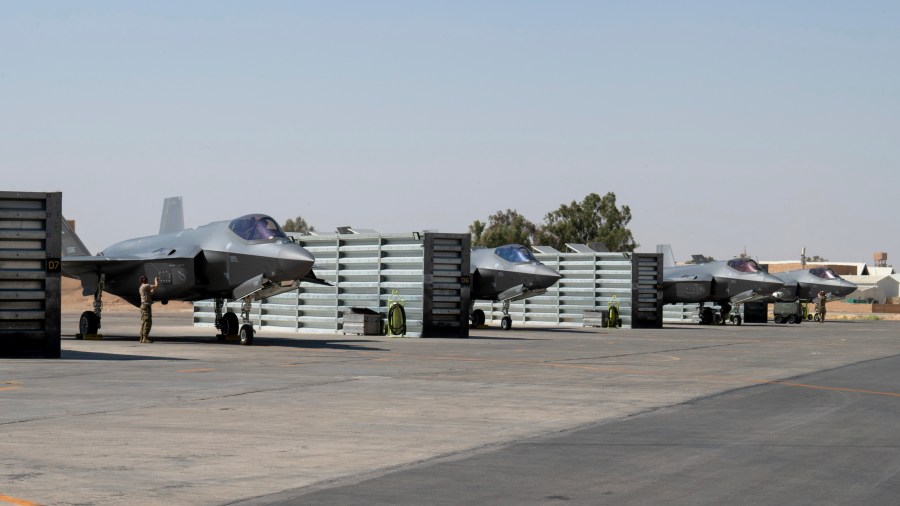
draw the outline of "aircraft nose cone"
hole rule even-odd
[[[307,274],[315,262],[314,256],[304,248],[296,244],[284,244],[278,253],[279,264],[284,274],[285,278],[291,280],[301,278]]]
[[[844,297],[852,293],[858,289],[857,285],[849,281],[842,279],[840,279],[839,287],[835,289],[835,297]]]
[[[555,270],[549,267],[542,265],[538,265],[535,270],[536,288],[548,288],[561,279],[561,275]]]
[[[769,274],[763,273],[761,282],[762,286],[760,291],[757,293],[764,294],[771,294],[775,292],[781,288],[785,285],[784,281],[777,277]]]

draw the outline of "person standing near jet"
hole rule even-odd
[[[816,304],[816,311],[819,318],[819,323],[824,323],[826,311],[826,296],[824,291],[819,291]]]
[[[141,318],[140,343],[152,343],[153,341],[148,337],[152,326],[152,296],[158,286],[158,278],[154,278],[154,284],[150,285],[146,276],[141,276],[139,289]]]

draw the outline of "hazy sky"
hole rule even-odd
[[[797,258],[801,247],[832,260],[870,261],[873,251],[887,250],[892,260],[900,256],[897,209],[900,174],[900,2],[844,2],[631,2],[521,1],[368,2],[0,2],[0,190],[63,191],[64,215],[77,220],[79,235],[94,252],[126,237],[155,234],[164,197],[182,195],[189,227],[260,211],[282,221],[300,214],[321,231],[344,225],[396,233],[427,229],[461,233],[499,209],[514,208],[536,223],[562,204],[611,191],[632,210],[631,228],[643,252],[669,242],[680,261],[695,252],[727,259],[744,250],[762,260]]]

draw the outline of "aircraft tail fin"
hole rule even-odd
[[[663,253],[663,268],[675,266],[674,256],[672,250],[671,245],[667,244],[661,244],[656,246],[656,253]]]
[[[182,197],[169,197],[164,200],[159,232],[160,235],[168,233],[178,232],[184,230],[184,222]]]
[[[69,222],[63,217],[61,226],[62,234],[61,240],[62,242],[62,256],[91,256],[91,253],[80,239],[75,233],[72,227],[69,226]]]

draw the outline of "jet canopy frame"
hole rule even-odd
[[[257,214],[250,214],[235,219],[230,222],[228,228],[236,235],[242,239],[249,242],[262,241],[270,241],[276,239],[280,239],[289,240],[286,234],[276,220],[267,215]]]
[[[507,245],[496,248],[494,252],[497,256],[511,263],[538,263],[538,261],[529,249],[521,245]]]

